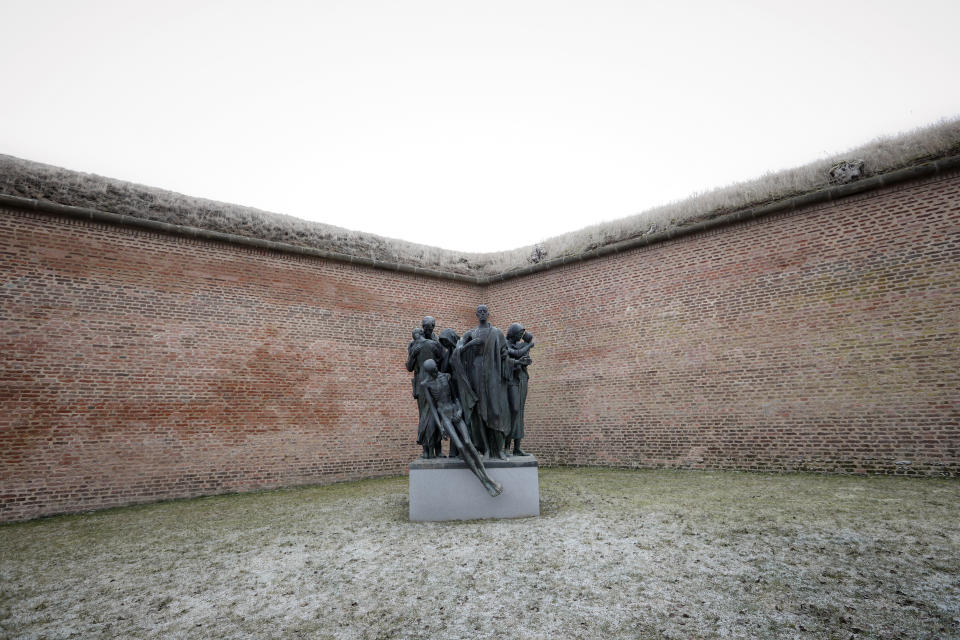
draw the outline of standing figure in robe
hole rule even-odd
[[[489,311],[487,305],[480,305],[476,312],[478,327],[466,331],[450,358],[459,393],[465,421],[469,427],[472,442],[490,458],[506,459],[503,449],[505,438],[511,433],[511,417],[508,400],[508,385],[512,372],[512,360],[508,358],[506,338],[501,330],[489,324]]]

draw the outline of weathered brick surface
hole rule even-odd
[[[401,473],[420,449],[415,444],[416,407],[404,363],[410,331],[419,324],[424,309],[430,309],[441,326],[468,324],[478,287],[332,262],[190,240],[36,214],[0,213],[0,280],[0,519],[9,520],[151,500]]]
[[[460,333],[474,324],[475,304],[488,302],[497,327],[522,320],[537,337],[527,411],[528,447],[549,463],[956,475],[960,463],[960,177],[953,175],[898,186],[482,287],[333,262],[25,212],[0,211],[0,521],[152,500],[401,473],[418,450],[415,439],[416,412],[404,363],[410,331],[427,311]]]
[[[599,465],[934,474],[957,474],[960,461],[960,179],[956,175],[877,191],[810,209],[770,217],[493,285],[488,296],[513,316],[524,320],[537,339],[527,411],[529,447],[548,462]]]

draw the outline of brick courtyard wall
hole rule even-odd
[[[163,499],[402,473],[415,455],[416,411],[404,362],[410,331],[427,312],[462,335],[480,301],[491,305],[491,320],[502,329],[519,319],[535,334],[525,447],[552,464],[958,475],[960,450],[960,177],[956,173],[890,187],[484,286],[33,212],[0,209],[0,522]]]
[[[397,474],[420,452],[415,440],[417,412],[404,362],[411,331],[429,308],[441,327],[469,323],[478,286],[227,244],[194,240],[40,214],[2,211],[0,215],[0,350],[0,521],[162,499]]]
[[[684,237],[609,257],[572,264],[490,286],[489,297],[511,317],[497,320],[502,327],[521,319],[536,337],[526,417],[528,447],[547,462],[591,465],[956,475],[960,466],[960,178],[956,174],[874,191],[835,202]]]

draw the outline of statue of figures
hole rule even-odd
[[[520,442],[524,436],[524,409],[527,393],[529,377],[527,366],[532,363],[528,353],[534,346],[532,333],[526,332],[522,324],[514,322],[508,329],[506,338],[508,347],[508,357],[514,361],[512,365],[512,374],[508,388],[508,398],[511,416],[511,431],[505,442],[505,449],[509,450],[511,438],[513,442],[513,456],[524,456],[529,455],[520,448]]]
[[[429,410],[439,424],[445,437],[449,437],[461,453],[463,459],[471,470],[478,478],[491,496],[499,496],[504,488],[488,476],[482,461],[470,438],[469,430],[464,422],[461,406],[453,396],[451,391],[449,374],[439,372],[436,364],[431,358],[421,365],[425,376],[420,388],[419,395],[426,399]]]
[[[425,380],[426,374],[423,370],[423,364],[428,360],[438,361],[443,356],[443,348],[433,335],[436,322],[432,316],[425,316],[422,322],[422,335],[418,337],[414,334],[414,339],[408,346],[408,358],[406,364],[406,370],[414,372],[415,394],[418,404],[419,418],[417,443],[423,446],[423,458],[432,458],[441,455],[441,440],[440,425],[431,414],[427,400],[419,393],[420,385]]]
[[[507,387],[512,373],[505,336],[499,329],[489,324],[489,311],[486,305],[480,305],[476,312],[478,327],[467,331],[460,340],[451,358],[465,420],[469,427],[473,442],[480,445],[488,457],[507,458],[503,452],[504,439],[510,433],[511,425]]]

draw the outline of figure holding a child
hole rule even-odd
[[[406,369],[414,373],[413,386],[413,394],[418,403],[419,418],[417,443],[423,447],[423,458],[439,457],[441,453],[441,427],[433,416],[426,399],[421,392],[421,384],[426,380],[427,374],[423,369],[423,364],[428,360],[440,361],[445,351],[433,334],[436,324],[435,319],[429,315],[422,319],[422,329],[415,329],[413,333],[413,339],[408,345],[408,358],[406,364]]]
[[[505,439],[505,450],[509,451],[512,439],[514,456],[525,456],[529,455],[521,449],[520,442],[524,436],[524,408],[527,394],[529,379],[527,368],[533,362],[528,354],[534,345],[532,333],[526,332],[524,326],[519,323],[512,323],[509,328],[506,336],[508,356],[511,362],[511,374],[508,384],[508,398],[511,420],[510,432]]]

